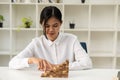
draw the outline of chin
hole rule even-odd
[[[55,40],[53,38],[49,37],[47,38],[50,40]]]

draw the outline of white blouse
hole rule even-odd
[[[29,45],[22,51],[16,56],[14,58],[13,57],[9,63],[9,68],[16,69],[21,69],[26,67],[30,67],[30,65],[28,63],[28,58],[32,57],[41,58],[46,60],[53,64],[59,64],[63,62],[67,59],[69,60],[70,64],[69,63],[69,68],[70,70],[83,69],[87,69],[92,68],[92,62],[90,58],[89,57],[89,56],[81,46],[80,43],[75,35],[66,33],[59,33],[59,35],[55,41],[53,42],[49,40],[48,41],[44,35],[43,35],[39,37],[33,39]]]

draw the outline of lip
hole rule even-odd
[[[47,33],[50,35],[54,35],[54,33]]]

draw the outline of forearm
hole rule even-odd
[[[28,60],[28,58],[18,58],[14,57],[9,63],[9,68],[14,69],[21,69],[27,67],[29,67]]]
[[[82,58],[79,60],[72,62],[70,62],[69,67],[70,70],[79,70],[88,69],[92,68],[92,62],[90,58],[89,57],[85,57],[83,58]]]
[[[27,67],[29,67],[28,60],[29,57],[33,57],[33,53],[35,53],[34,50],[34,41],[32,41],[25,49],[11,59],[9,63],[9,68],[16,69],[21,69]]]

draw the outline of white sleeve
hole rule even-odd
[[[23,69],[21,68],[29,67],[28,60],[28,58],[33,56],[33,50],[30,48],[33,47],[34,42],[32,41],[26,48],[17,55],[10,60],[9,64],[9,68],[12,69]]]
[[[80,44],[81,43],[77,40],[76,40],[73,47],[74,47],[73,50],[74,48],[75,61],[71,62],[70,62],[69,66],[70,70],[74,70],[83,69],[88,69],[92,68],[92,62],[89,56],[86,52],[82,47]]]

